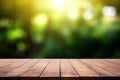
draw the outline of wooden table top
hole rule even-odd
[[[12,80],[95,80],[100,79],[105,80],[109,78],[109,79],[113,80],[115,79],[120,80],[120,59],[0,59],[0,80],[9,80],[7,79],[12,78]]]

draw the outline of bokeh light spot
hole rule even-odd
[[[32,19],[32,24],[35,26],[41,27],[46,25],[48,23],[48,19],[47,15],[43,14],[40,14],[36,16]]]
[[[86,10],[83,15],[84,19],[89,20],[93,18],[93,14],[91,10]]]
[[[116,16],[116,14],[117,12],[115,7],[109,6],[105,6],[103,9],[103,15],[106,16]]]
[[[24,38],[24,36],[25,36],[23,31],[20,29],[13,29],[15,30],[11,30],[7,32],[7,37],[8,39],[13,41],[14,40],[22,38]]]
[[[9,27],[10,25],[11,24],[9,19],[3,18],[5,19],[1,19],[0,22],[0,27]]]
[[[68,11],[68,15],[67,15],[69,19],[74,20],[78,19],[79,15],[77,10],[73,9],[74,10],[70,10]]]

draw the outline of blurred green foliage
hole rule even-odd
[[[120,37],[119,39],[120,31],[120,8],[119,10],[120,4],[119,6],[120,2],[119,0],[56,0],[54,3],[54,0],[0,0],[0,58],[120,58]],[[64,5],[62,1],[69,1]],[[105,9],[105,11],[102,10]]]

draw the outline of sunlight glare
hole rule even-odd
[[[68,13],[68,18],[72,20],[76,20],[78,17],[79,16],[78,11],[73,9],[74,10],[69,10]]]
[[[74,0],[67,0],[67,8],[68,10],[67,15],[69,19],[74,20],[78,19],[79,15],[79,13],[77,12],[79,12],[75,2]]]
[[[65,0],[52,0],[53,9],[54,8],[58,10],[62,10],[65,6]]]

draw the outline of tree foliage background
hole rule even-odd
[[[0,0],[0,57],[3,58],[120,58],[120,21],[120,0],[56,0],[56,2],[55,3],[50,0]],[[63,5],[64,4],[63,3],[59,1],[67,1],[67,4]]]

